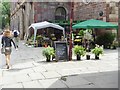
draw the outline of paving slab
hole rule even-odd
[[[10,76],[3,76],[2,79],[2,85],[8,84],[12,84],[16,83],[16,81],[14,77]]]
[[[26,68],[30,68],[34,66],[33,64],[33,60],[32,62],[26,62],[18,64],[13,65],[12,68],[24,68],[22,69]]]
[[[22,83],[24,88],[43,88],[43,86],[37,81],[30,81],[28,82],[24,82]]]
[[[28,74],[32,81],[33,80],[45,79],[45,77],[40,73],[31,73],[29,74]]]
[[[61,77],[61,75],[54,71],[50,71],[46,72],[42,72],[42,73],[45,77],[46,79],[51,78],[56,78]]]
[[[39,81],[43,86],[45,88],[67,88],[67,86],[58,79],[49,79],[45,80],[39,80]]]
[[[67,70],[69,69],[65,70],[57,70],[56,72],[58,73],[62,76],[67,76],[77,74],[72,70]]]
[[[16,76],[14,75],[18,76],[22,74],[34,73],[32,72],[34,72],[32,68],[27,69],[19,68],[21,67],[17,68],[13,68],[9,70],[4,70],[3,73],[4,76],[9,76],[7,75],[12,76]]]
[[[40,66],[36,66],[38,67],[33,67],[34,72],[43,72],[47,71],[44,67]]]
[[[70,88],[74,86],[76,86],[88,84],[92,82],[85,80],[85,79],[78,76],[69,76],[64,78],[66,78],[66,81],[62,80],[63,84],[64,83]]]
[[[22,74],[18,76],[16,76],[14,77],[17,83],[18,82],[24,82],[31,81],[31,78],[26,74]]]
[[[10,84],[2,86],[2,88],[23,88],[22,83],[16,83],[14,84]]]

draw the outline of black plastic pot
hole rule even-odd
[[[50,62],[50,56],[46,58],[46,62]]]
[[[86,59],[89,60],[90,60],[90,55],[86,55]]]
[[[52,56],[52,60],[55,59],[55,56]]]
[[[79,55],[77,55],[77,60],[81,60],[81,56]]]
[[[98,61],[99,57],[98,55],[97,55],[95,55],[95,59],[97,59]]]

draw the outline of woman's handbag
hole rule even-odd
[[[2,47],[1,50],[1,54],[4,54],[5,52],[5,47]]]

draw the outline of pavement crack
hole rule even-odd
[[[66,76],[62,76],[60,79],[60,80],[67,81],[67,77]]]

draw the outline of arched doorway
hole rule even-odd
[[[64,7],[58,7],[57,9],[56,7],[55,16],[55,20],[66,20],[66,11]]]

